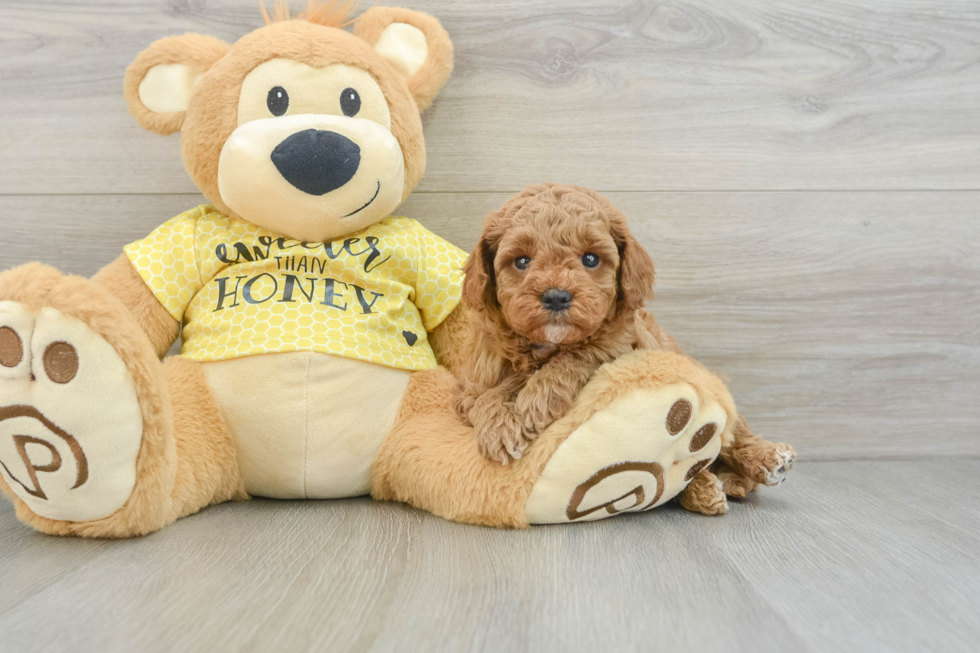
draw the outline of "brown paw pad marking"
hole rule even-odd
[[[10,368],[16,367],[20,363],[23,358],[23,348],[21,339],[15,330],[7,326],[0,328],[0,365]]]
[[[576,520],[591,514],[604,508],[610,515],[637,509],[643,510],[652,506],[660,499],[664,489],[664,475],[662,466],[657,463],[648,463],[627,461],[609,466],[600,470],[587,480],[579,485],[573,493],[566,510],[566,514],[569,520]],[[631,490],[608,501],[582,511],[578,510],[589,492],[608,478],[625,472],[645,472],[653,477],[656,489],[653,498],[647,503],[645,485],[641,483]],[[616,504],[630,497],[634,497],[632,505],[617,509]]]
[[[689,481],[699,474],[700,472],[712,462],[712,459],[704,459],[694,464],[688,471],[685,475],[684,480]]]
[[[29,476],[30,485],[14,476],[4,463],[0,462],[10,478],[21,486],[31,496],[46,500],[47,496],[41,487],[37,472],[55,472],[62,467],[62,457],[54,445],[42,439],[25,435],[13,435],[16,450],[20,456]],[[0,422],[16,418],[33,418],[40,422],[50,431],[65,441],[75,459],[76,471],[76,481],[72,489],[78,488],[88,480],[88,462],[83,450],[77,440],[52,422],[34,407],[21,405],[0,407]],[[44,446],[51,455],[51,461],[39,466],[33,462],[27,449],[28,444]]]
[[[71,381],[77,373],[79,364],[77,352],[73,346],[65,342],[54,342],[47,347],[43,356],[44,369],[48,377],[56,383],[65,384]]]
[[[698,430],[693,437],[690,443],[689,449],[692,453],[698,451],[706,446],[714,436],[717,430],[717,425],[714,423],[707,423]]]
[[[666,428],[669,434],[675,436],[683,430],[690,420],[692,413],[692,407],[691,403],[684,399],[680,399],[673,404],[666,418]]]

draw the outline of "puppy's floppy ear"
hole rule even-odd
[[[496,291],[496,276],[494,267],[495,251],[496,246],[490,234],[491,228],[500,218],[502,211],[498,211],[490,214],[484,224],[484,228],[478,243],[467,259],[464,271],[465,275],[461,297],[465,305],[472,310],[483,310],[487,308],[499,306]]]
[[[634,311],[644,307],[645,303],[654,297],[653,288],[655,273],[653,262],[649,255],[628,229],[626,218],[607,201],[607,212],[611,207],[610,218],[610,230],[619,250],[620,264],[618,273],[619,281],[619,295],[618,300],[622,305],[623,310]]]
[[[453,67],[453,47],[448,35],[438,20],[424,13],[401,8],[373,7],[360,16],[355,24],[355,35],[366,41],[405,79],[420,111],[428,107],[448,79]]]
[[[171,134],[181,129],[194,85],[199,78],[230,50],[230,45],[215,38],[198,34],[189,33],[181,36],[166,37],[155,42],[137,56],[126,72],[124,93],[130,112],[143,128],[162,135]]]

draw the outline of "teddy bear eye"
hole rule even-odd
[[[270,112],[275,116],[281,116],[286,113],[289,105],[289,98],[285,89],[278,85],[270,90],[267,97],[267,106]]]
[[[514,262],[514,266],[519,270],[523,271],[527,268],[531,261],[530,257],[525,256],[521,256],[516,258]]]
[[[582,262],[585,267],[592,269],[596,268],[599,264],[600,260],[599,256],[590,252],[586,252],[582,257]]]
[[[352,117],[358,113],[361,107],[361,100],[357,91],[352,88],[346,88],[341,94],[340,100],[341,108],[345,116]]]

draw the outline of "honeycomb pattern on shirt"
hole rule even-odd
[[[138,273],[169,313],[183,325],[182,355],[201,362],[276,352],[313,351],[373,362],[400,369],[429,369],[437,365],[426,336],[448,316],[459,302],[465,253],[408,218],[390,217],[348,237],[327,243],[299,242],[226,216],[207,204],[172,218],[147,237],[124,248]]]

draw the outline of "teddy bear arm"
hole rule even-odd
[[[442,366],[457,376],[463,368],[465,361],[466,341],[469,331],[469,320],[467,310],[461,302],[447,318],[428,335],[429,341],[438,362]]]
[[[180,325],[156,298],[125,255],[121,254],[118,258],[98,272],[92,280],[107,290],[124,304],[134,317],[151,344],[158,357],[163,357],[180,335]]]

